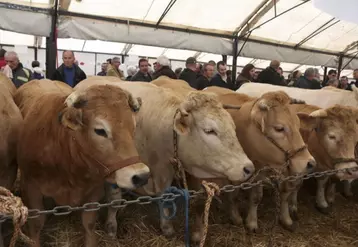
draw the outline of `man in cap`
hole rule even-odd
[[[186,67],[181,73],[179,77],[179,79],[186,81],[190,86],[196,89],[198,89],[197,81],[198,73],[196,72],[197,68],[196,67],[197,62],[195,58],[193,57],[189,57],[186,61]]]

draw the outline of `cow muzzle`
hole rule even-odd
[[[358,179],[358,166],[356,162],[350,162],[346,163],[341,163],[336,165],[335,168],[336,169],[343,170],[338,172],[337,172],[335,176],[340,180],[351,180]],[[344,170],[345,169],[347,170]]]
[[[118,187],[126,189],[135,189],[144,185],[147,184],[148,180],[150,176],[150,170],[148,166],[141,162],[138,156],[132,157],[128,159],[124,160],[116,165],[111,166],[113,167],[108,167],[109,173],[107,177],[107,181],[113,183],[117,184]]]

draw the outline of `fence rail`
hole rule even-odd
[[[82,206],[74,207],[67,205],[61,206],[57,206],[50,210],[29,209],[28,214],[29,212],[28,219],[36,218],[42,215],[51,215],[59,216],[68,215],[73,212],[82,211],[88,212],[100,210],[102,208],[106,208],[110,207],[115,208],[124,208],[130,205],[134,204],[145,205],[150,204],[153,202],[172,202],[176,199],[183,196],[179,194],[169,193],[165,193],[157,197],[149,196],[140,196],[133,200],[121,199],[117,199],[107,203],[91,202],[83,204]],[[283,178],[278,182],[294,182],[298,180],[306,180],[312,178],[321,178],[321,177],[334,175],[340,172],[351,174],[351,172],[358,170],[358,167],[352,167],[354,168],[339,169],[329,170],[321,172],[316,172],[308,174],[302,175],[298,175],[288,176]],[[226,193],[230,193],[240,189],[247,190],[262,184],[264,183],[264,180],[260,180],[255,182],[244,182],[238,185],[233,185],[229,184],[224,186],[220,188],[220,191]],[[188,190],[190,198],[194,198],[200,195],[204,195],[206,192],[202,190],[198,191],[192,190]],[[7,220],[12,219],[12,215],[8,215],[0,214],[0,224]]]

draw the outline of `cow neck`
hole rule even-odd
[[[334,166],[332,167],[329,165],[328,164],[324,165],[326,167],[324,168],[332,169],[332,168],[337,170],[336,165],[343,163],[354,162],[358,162],[358,159],[354,158],[345,158],[343,157],[333,158],[326,149],[322,148],[323,155],[325,155],[322,157],[329,157],[330,161],[330,163]],[[311,134],[314,141],[321,147],[323,147],[323,145],[321,145],[321,141],[320,140],[317,136],[319,129],[317,126],[316,128],[312,129]]]
[[[281,173],[281,174],[287,170],[290,166],[292,162],[292,158],[302,151],[308,148],[306,147],[308,146],[304,145],[296,150],[290,151],[292,150],[287,150],[282,147],[272,138],[262,131],[262,128],[260,128],[260,123],[256,122],[256,126],[261,133],[262,133],[265,138],[277,148],[284,154],[285,158],[283,165],[283,167],[279,169],[279,173]],[[249,117],[251,118],[251,114],[255,106],[260,99],[260,97],[253,102],[249,115],[250,113]],[[269,165],[265,165],[264,168],[268,166]]]

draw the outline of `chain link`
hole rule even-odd
[[[30,219],[38,217],[42,215],[48,215],[52,214],[58,216],[68,215],[73,212],[82,211],[88,212],[97,211],[103,208],[111,207],[117,209],[126,207],[133,204],[145,205],[160,201],[165,202],[171,202],[178,198],[183,196],[177,194],[169,193],[165,193],[160,196],[155,197],[149,196],[141,196],[133,200],[119,199],[114,200],[108,203],[90,202],[78,207],[72,207],[68,205],[54,207],[52,210],[48,210],[30,209],[28,218]],[[326,176],[330,176],[342,172],[350,174],[355,171],[358,171],[358,167],[352,167],[354,168],[337,169],[333,170],[329,170],[321,172],[316,172],[304,175],[298,175],[288,176],[280,180],[280,182],[294,182],[298,180],[306,180],[312,178],[320,178]],[[222,187],[220,189],[221,192],[230,193],[240,189],[244,190],[248,190],[253,188],[264,183],[264,180],[260,180],[255,182],[244,182],[238,185],[233,185],[229,184]],[[189,190],[189,194],[191,199],[198,197],[199,195],[203,195],[206,193],[202,190],[198,191],[193,190]],[[12,219],[12,215],[6,215],[0,214],[0,224],[7,220]]]

